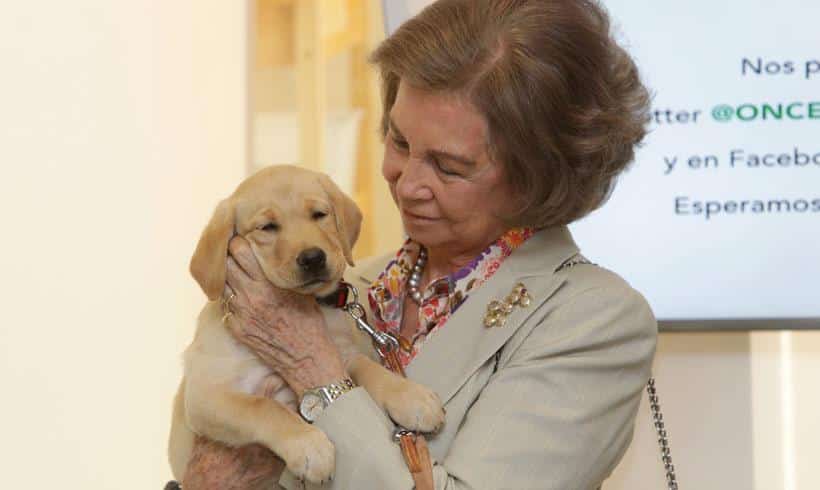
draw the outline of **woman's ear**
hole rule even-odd
[[[344,255],[348,263],[352,266],[354,265],[352,254],[352,249],[359,236],[361,225],[362,215],[358,207],[354,201],[340,190],[336,184],[326,175],[320,175],[320,183],[330,199],[336,223],[337,233],[341,242]]]
[[[213,301],[219,298],[223,292],[226,278],[227,255],[228,243],[234,234],[235,220],[234,202],[229,198],[220,202],[208,224],[202,234],[190,263],[190,272],[206,294],[209,300]]]

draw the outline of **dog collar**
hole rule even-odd
[[[317,298],[317,302],[322,305],[338,308],[344,307],[347,303],[349,290],[344,283],[340,282],[337,290],[329,295]]]

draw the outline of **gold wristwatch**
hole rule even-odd
[[[312,424],[323,411],[327,407],[341,395],[355,388],[355,385],[351,379],[346,378],[338,382],[306,390],[302,396],[299,405],[298,410],[303,419]]]

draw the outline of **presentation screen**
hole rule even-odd
[[[630,0],[603,1],[610,13],[617,38],[634,57],[653,96],[648,136],[636,155],[636,161],[620,179],[608,204],[570,227],[585,256],[621,275],[646,296],[664,330],[755,329],[820,329],[820,31],[815,24],[820,16],[820,2],[785,0],[776,3],[744,0],[669,2]],[[386,25],[391,30],[430,1],[385,1]]]
[[[606,2],[620,40],[636,60],[653,97],[650,132],[631,169],[621,178],[611,199],[603,208],[570,227],[589,258],[621,274],[646,296],[666,329],[756,328],[820,328],[820,29],[816,29],[820,3],[795,0],[772,2],[742,0],[670,2],[610,0]]]

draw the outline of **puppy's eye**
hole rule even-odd
[[[279,225],[275,223],[268,223],[263,226],[259,227],[258,229],[269,232],[274,232],[279,230]]]
[[[320,211],[314,211],[312,214],[312,219],[317,220],[319,220],[327,216],[327,213]]]

